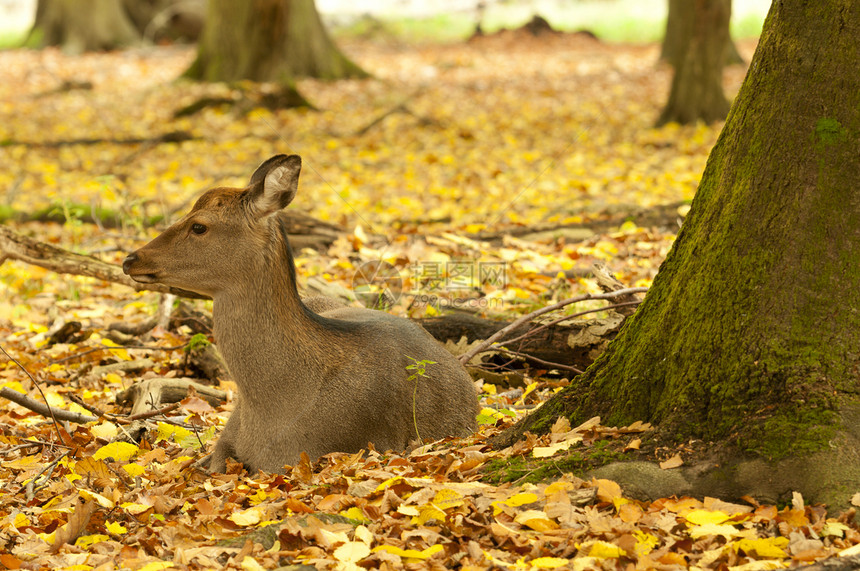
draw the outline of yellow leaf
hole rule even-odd
[[[365,558],[371,553],[370,549],[366,543],[359,541],[350,541],[339,546],[333,553],[334,558],[338,561],[351,563],[355,563]]]
[[[824,526],[820,534],[826,536],[831,536],[844,537],[845,532],[849,530],[850,528],[844,524],[836,521],[827,521]]]
[[[530,528],[540,532],[545,532],[551,530],[558,529],[559,525],[554,521],[548,518],[543,511],[535,510],[527,510],[516,515],[515,521]]]
[[[782,548],[788,545],[789,539],[785,537],[771,537],[767,538],[742,539],[731,544],[732,549],[736,552],[741,550],[748,555],[754,554],[758,557],[763,558],[785,558],[789,556]]]
[[[362,510],[358,506],[354,506],[346,510],[341,511],[340,514],[341,515],[348,518],[366,523],[370,521],[368,518],[366,518]]]
[[[615,499],[622,497],[622,491],[620,485],[611,480],[603,479],[596,480],[598,489],[597,492],[597,496],[601,501],[614,502]]]
[[[116,347],[116,349],[110,349],[110,353],[121,360],[130,361],[131,358],[127,351],[119,345],[109,339],[103,338],[101,341],[102,345],[109,347]]]
[[[78,489],[79,493],[84,499],[89,500],[93,500],[97,502],[100,506],[108,509],[112,509],[116,505],[113,501],[106,497],[100,494],[91,491],[86,489]]]
[[[526,397],[537,388],[538,384],[537,382],[533,382],[528,384],[523,394],[517,402],[516,404],[522,405],[525,401]]]
[[[110,422],[105,421],[90,428],[91,435],[104,440],[110,440],[117,436],[118,430],[117,426]]]
[[[528,565],[533,568],[544,569],[554,569],[569,564],[570,560],[564,558],[554,557],[539,557],[528,562]]]
[[[568,450],[570,446],[579,442],[582,441],[582,437],[578,436],[568,439],[546,447],[533,447],[533,456],[536,458],[542,458],[554,456],[558,451]]]
[[[689,531],[690,536],[694,539],[698,539],[702,537],[711,536],[722,536],[727,539],[741,534],[741,532],[731,525],[719,525],[711,523],[693,527]]]
[[[127,462],[138,453],[140,447],[126,442],[113,442],[102,447],[93,454],[93,459],[103,459],[112,458],[116,461],[121,462]]]
[[[651,552],[659,543],[659,539],[654,535],[638,530],[634,530],[633,535],[636,539],[635,551],[637,555],[641,557]]]
[[[135,477],[140,476],[145,473],[145,468],[138,464],[134,463],[130,463],[122,466],[122,467],[130,476]]]
[[[40,455],[26,456],[13,460],[0,462],[1,467],[13,469],[25,469],[33,467],[39,463],[41,459],[41,453]]]
[[[676,454],[670,458],[665,461],[659,463],[660,468],[666,470],[675,468],[679,467],[684,464],[680,454]]]
[[[612,558],[617,558],[626,555],[626,551],[611,543],[603,541],[596,541],[590,546],[589,555],[591,557],[603,559]]]
[[[153,507],[149,505],[131,502],[127,502],[120,505],[127,512],[132,515],[139,515],[145,512]]]
[[[537,502],[539,498],[536,494],[529,492],[521,492],[503,501],[504,504],[512,507],[516,507]]]
[[[174,565],[172,562],[162,561],[154,561],[156,562],[151,562],[137,569],[137,571],[160,571],[174,567]]]
[[[493,395],[497,394],[497,389],[496,385],[489,383],[484,383],[482,386],[482,391],[488,394]]]
[[[684,516],[689,522],[696,525],[713,524],[720,524],[728,520],[731,516],[721,511],[699,510],[693,510]]]
[[[30,525],[30,521],[28,517],[23,513],[20,512],[14,516],[13,525],[17,528],[21,528]]]
[[[242,561],[241,564],[242,569],[246,571],[265,571],[265,568],[252,557],[250,555],[246,555]]]
[[[123,385],[122,377],[116,373],[112,372],[104,375],[104,379],[107,383],[112,384]]]
[[[118,522],[109,522],[105,524],[105,528],[110,534],[117,535],[122,535],[128,532],[127,528]]]
[[[53,391],[45,391],[45,398],[49,406],[59,408],[64,408],[66,404],[64,398],[60,395]]]
[[[569,492],[574,488],[573,483],[567,481],[559,480],[547,486],[544,492],[545,496],[549,497],[559,492]]]
[[[437,544],[421,551],[410,549],[403,549],[398,547],[387,545],[382,545],[377,547],[372,550],[373,552],[384,551],[404,558],[411,559],[424,560],[429,558],[433,555],[440,552],[444,549],[441,544]]]
[[[75,546],[76,546],[82,549],[86,549],[93,544],[98,543],[109,540],[111,538],[107,535],[101,534],[96,534],[92,535],[87,535],[79,536],[75,542]]]
[[[254,507],[233,513],[227,517],[229,519],[238,525],[245,526],[255,525],[261,521],[263,513],[261,507]]]

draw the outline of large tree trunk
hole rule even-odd
[[[780,0],[773,3],[747,77],[708,162],[690,212],[647,297],[610,347],[583,375],[507,435],[512,438],[526,429],[544,431],[562,414],[574,425],[597,414],[609,425],[625,425],[640,419],[658,425],[657,435],[676,442],[691,439],[715,442],[759,459],[757,475],[773,485],[772,493],[801,491],[807,499],[847,508],[847,499],[860,488],[860,206],[860,104],[860,3],[855,0]],[[720,477],[737,485],[720,488],[726,494],[753,493],[736,458],[709,472],[712,486]]]
[[[702,120],[709,122],[725,119],[730,106],[724,94],[722,84],[722,73],[727,53],[727,44],[730,40],[728,31],[731,11],[731,0],[677,0],[681,5],[674,10],[674,16],[670,5],[670,17],[667,24],[667,37],[664,42],[664,50],[675,69],[668,102],[657,122],[659,126],[672,121],[684,124]],[[669,36],[670,25],[679,30]]]
[[[677,69],[682,62],[689,45],[690,37],[694,29],[696,3],[686,0],[668,0],[668,11],[666,29],[661,48],[660,60],[668,63]],[[725,65],[745,63],[730,36],[726,33]]]
[[[328,79],[361,76],[366,74],[341,53],[329,37],[319,17],[313,0],[261,0],[237,2],[232,0],[210,0],[206,23],[199,45],[197,59],[186,73],[190,78],[208,81],[231,81],[243,79],[290,84],[293,77],[306,76]]]
[[[107,50],[125,47],[137,43],[141,38],[125,13],[121,0],[88,0],[83,8],[79,0],[39,0],[35,21],[28,38],[27,44],[37,40],[40,46],[59,46],[71,53],[79,53],[87,51]]]

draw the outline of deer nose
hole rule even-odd
[[[122,265],[124,274],[128,275],[130,268],[138,259],[137,253],[132,253],[127,256],[124,260]]]

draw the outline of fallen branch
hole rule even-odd
[[[558,310],[568,305],[579,302],[589,300],[613,300],[621,296],[625,296],[634,293],[643,293],[649,288],[639,287],[637,288],[626,288],[603,294],[587,294],[568,299],[532,312],[519,318],[495,333],[485,340],[464,354],[459,357],[461,363],[466,364],[470,362],[477,354],[490,350],[492,345],[503,338],[511,331],[543,314]]]
[[[105,262],[93,257],[77,254],[39,241],[15,232],[7,227],[0,225],[0,264],[8,259],[17,260],[59,273],[91,277],[105,281],[123,284],[137,291],[154,291],[198,299],[209,299],[199,294],[157,284],[143,284],[136,282],[124,274],[119,266]]]
[[[223,391],[196,382],[189,379],[165,378],[154,378],[136,383],[121,393],[116,398],[116,403],[123,405],[132,404],[130,419],[149,412],[163,403],[171,403],[179,401],[186,397],[189,389],[193,387],[199,395],[212,405],[217,406],[226,400],[227,394]]]
[[[60,420],[82,424],[97,421],[97,417],[90,416],[79,413],[51,407],[43,403],[7,387],[2,387],[0,390],[0,397],[5,398],[43,416]]]

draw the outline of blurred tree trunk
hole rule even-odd
[[[860,488],[860,267],[860,115],[860,3],[855,0],[782,0],[773,2],[747,76],[706,167],[690,213],[641,306],[601,357],[583,374],[507,434],[512,440],[525,430],[545,432],[560,415],[569,418],[571,427],[598,414],[608,426],[623,426],[639,420],[656,424],[659,442],[719,443],[734,453],[735,465],[721,460],[712,473],[715,480],[743,477],[737,463],[752,457],[765,471],[759,482],[780,482],[782,492],[799,490],[807,500],[847,509],[850,496]]]
[[[35,20],[28,37],[26,44],[37,43],[40,47],[51,46],[59,46],[70,53],[115,49],[135,44],[140,40],[140,36],[125,13],[121,0],[89,0],[85,3],[75,0],[38,0]]]
[[[686,53],[685,49],[689,42],[689,36],[693,30],[694,23],[695,5],[689,0],[668,0],[668,12],[666,28],[661,50],[660,60],[668,63],[677,69]],[[731,37],[727,34],[725,65],[740,64],[744,61]]]
[[[725,119],[729,109],[729,103],[724,94],[722,84],[722,73],[727,52],[726,45],[731,42],[729,36],[729,24],[731,12],[731,0],[671,0],[664,51],[668,60],[675,68],[669,99],[656,124],[661,125],[672,121],[685,124],[700,120],[711,122]],[[670,26],[679,31],[669,35]],[[674,11],[671,4],[676,4]]]
[[[206,0],[122,0],[125,10],[132,23],[145,40],[155,42],[172,41],[196,42],[200,36],[204,24],[206,12]]]
[[[197,58],[186,73],[187,77],[207,81],[231,81],[245,79],[262,82],[274,82],[290,84],[295,77],[305,76],[329,79],[366,76],[365,72],[343,55],[330,38],[321,21],[313,0],[256,0],[252,1],[210,0],[206,22],[199,44]]]

